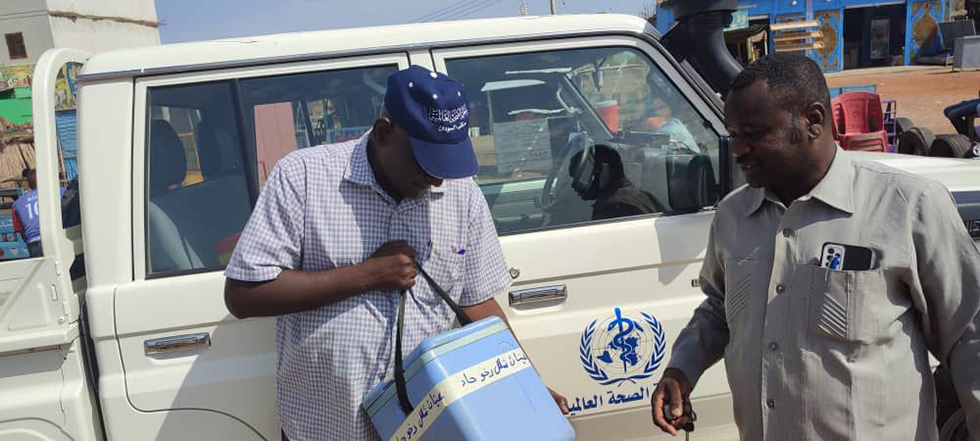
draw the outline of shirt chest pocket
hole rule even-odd
[[[812,270],[808,300],[808,329],[811,335],[859,343],[873,343],[879,334],[877,315],[874,306],[875,300],[886,298],[887,285],[883,270],[842,271],[811,266]]]
[[[458,292],[461,287],[459,281],[462,270],[464,259],[464,255],[455,252],[451,252],[440,250],[433,250],[427,260],[422,263],[422,267],[426,272],[444,291],[448,293],[454,298],[458,298]],[[424,284],[427,288],[432,289],[420,274],[417,280],[416,284]],[[441,302],[435,295],[434,289],[432,290],[435,299]]]
[[[726,319],[731,329],[739,329],[732,325],[738,322],[748,315],[752,298],[753,284],[752,274],[756,262],[751,259],[730,259],[726,264],[725,279],[725,296],[724,300]]]

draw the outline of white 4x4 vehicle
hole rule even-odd
[[[715,203],[737,183],[728,154],[719,98],[686,63],[679,63],[660,45],[657,32],[643,20],[631,16],[591,15],[501,19],[304,33],[182,44],[91,55],[63,48],[46,52],[36,67],[33,96],[44,257],[0,263],[0,439],[279,440],[275,395],[276,364],[274,319],[236,320],[225,308],[223,268],[272,166],[289,151],[360,136],[380,113],[386,75],[413,63],[446,73],[465,84],[472,101],[471,136],[482,168],[477,180],[486,195],[514,281],[512,290],[498,296],[514,329],[548,385],[569,397],[579,440],[650,439],[661,436],[651,422],[648,400],[669,358],[670,344],[704,297],[696,285]],[[57,188],[58,152],[55,131],[55,80],[64,63],[84,63],[79,76],[78,121],[81,226],[63,226]],[[570,169],[588,166],[572,147],[586,135],[618,156],[620,164],[597,162],[608,186],[626,180],[657,203],[600,211],[572,189]],[[735,439],[731,399],[722,366],[706,372],[693,396],[700,416],[696,438]],[[966,202],[980,189],[980,162],[882,155],[884,162],[939,179]]]

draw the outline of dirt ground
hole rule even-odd
[[[876,84],[878,93],[885,99],[897,100],[898,116],[910,118],[915,125],[928,128],[936,134],[953,133],[954,129],[943,114],[943,108],[964,100],[977,98],[980,91],[980,70],[959,71],[953,72],[948,67],[932,67],[907,66],[909,67],[866,69],[846,71],[827,75],[828,85],[832,87],[854,86]]]

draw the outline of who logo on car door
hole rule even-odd
[[[626,315],[618,306],[612,314],[601,321],[593,320],[583,331],[580,344],[580,359],[586,373],[601,385],[614,385],[618,386],[627,381],[632,383],[651,377],[660,366],[664,359],[666,351],[666,336],[662,325],[653,315],[641,312],[637,315]]]

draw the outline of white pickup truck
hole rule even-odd
[[[728,151],[719,98],[688,63],[680,63],[662,47],[656,30],[638,17],[611,15],[512,18],[299,33],[160,46],[91,55],[68,49],[48,50],[37,64],[33,82],[34,118],[44,256],[0,263],[0,440],[279,440],[280,434],[274,397],[276,365],[274,319],[235,320],[223,304],[223,268],[270,169],[289,151],[360,136],[380,112],[386,75],[413,63],[446,73],[465,84],[472,102],[471,136],[481,164],[478,178],[496,223],[515,285],[497,298],[545,382],[569,398],[578,440],[655,439],[662,436],[650,421],[649,398],[670,356],[671,343],[704,296],[696,285],[715,204],[739,182]],[[55,80],[65,63],[81,63],[77,103],[81,225],[64,225],[57,190],[59,158],[55,132]],[[656,209],[599,210],[572,190],[570,170],[583,164],[568,146],[584,133],[619,156],[619,166],[600,165],[609,182],[624,179],[656,201]],[[957,196],[972,232],[980,232],[980,162],[881,154],[876,160],[942,181]],[[700,418],[693,439],[736,439],[730,393],[721,365],[706,372],[693,396]]]

